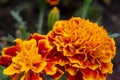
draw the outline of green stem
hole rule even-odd
[[[82,10],[82,18],[86,18],[87,13],[89,8],[92,1],[93,0],[84,0],[84,4]]]
[[[41,4],[40,9],[39,18],[37,27],[37,31],[38,33],[42,33],[42,29],[44,16],[46,5],[46,4],[45,0],[41,0],[43,1],[40,1],[40,6]]]

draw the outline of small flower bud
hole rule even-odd
[[[49,13],[48,18],[48,22],[47,22],[49,30],[51,30],[54,23],[59,20],[60,16],[59,9],[56,7],[54,7]]]

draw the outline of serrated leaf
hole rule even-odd
[[[26,22],[25,23],[21,17],[20,18],[19,11],[16,11],[12,10],[11,13],[12,17],[21,25],[25,26]]]

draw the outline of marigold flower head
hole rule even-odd
[[[109,37],[106,30],[101,26],[97,26],[99,25],[97,23],[93,23],[88,20],[85,20],[78,17],[74,18],[74,17],[69,20],[64,20],[58,21],[54,24],[53,29],[48,34],[49,40],[52,46],[53,45],[56,49],[56,51],[54,55],[60,59],[60,64],[58,65],[65,66],[65,69],[68,73],[70,75],[69,80],[72,80],[72,78],[78,76],[82,76],[81,80],[105,80],[107,75],[107,74],[112,73],[113,64],[111,62],[112,59],[114,58],[116,50],[114,39]],[[78,75],[79,71],[82,75]],[[65,57],[62,59],[59,56]],[[74,79],[77,80],[79,79]]]
[[[6,48],[3,49],[2,54],[0,58],[0,65],[6,66],[7,64],[7,68],[4,69],[3,73],[7,75],[11,75],[11,79],[14,80],[18,80],[19,77],[21,77],[20,80],[42,80],[44,79],[43,76],[44,73],[51,76],[53,75],[53,76],[60,72],[55,65],[56,65],[57,61],[57,59],[53,58],[47,58],[47,56],[51,50],[52,49],[52,45],[51,47],[48,41],[48,38],[44,35],[39,35],[41,34],[34,33],[33,35],[31,34],[30,38],[26,40],[17,39],[15,40],[16,44],[17,45]],[[61,73],[62,75],[62,72]]]

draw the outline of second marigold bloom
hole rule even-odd
[[[78,17],[76,18],[74,18],[74,17],[69,20],[64,20],[58,21],[54,24],[53,29],[53,30],[48,33],[49,40],[52,46],[53,44],[56,49],[56,52],[53,54],[60,59],[59,61],[61,66],[65,66],[65,70],[70,74],[68,76],[69,80],[72,80],[73,77],[73,79],[78,80],[80,80],[80,78],[78,78],[77,77],[82,75],[81,80],[101,80],[105,80],[108,73],[112,73],[113,63],[112,65],[111,61],[115,55],[116,49],[114,39],[109,37],[106,31],[102,26],[98,26],[98,24],[90,22],[89,20],[85,20]],[[65,57],[62,59],[60,58],[63,57]],[[79,75],[78,74],[76,73],[79,73]],[[76,76],[76,78],[78,79],[75,79]],[[60,55],[61,57],[59,57]]]
[[[0,57],[0,65],[6,66],[8,67],[4,69],[3,73],[7,75],[10,75],[12,80],[18,80],[20,77],[20,80],[44,80],[43,78],[43,74],[52,75],[50,76],[54,75],[53,76],[57,74],[59,72],[60,72],[56,67],[55,65],[57,64],[57,59],[53,58],[47,58],[47,56],[50,52],[52,48],[52,45],[51,47],[48,41],[47,36],[38,34],[37,33],[33,33],[35,34],[31,35],[29,39],[25,40],[17,39],[15,40],[16,44],[17,45],[6,48],[3,49],[2,54]],[[61,73],[62,75],[62,72]]]

